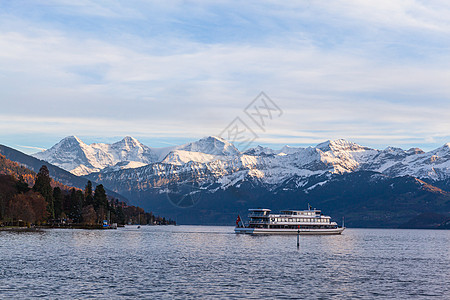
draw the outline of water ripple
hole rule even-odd
[[[102,298],[127,299],[131,298],[162,299],[219,299],[238,298],[259,299],[267,297],[279,299],[299,299],[304,298],[333,299],[350,298],[361,299],[386,298],[443,299],[450,294],[450,231],[349,229],[341,236],[301,236],[300,249],[296,249],[296,236],[248,236],[232,234],[232,227],[179,226],[155,227],[142,226],[142,228],[130,227],[112,231],[53,230],[25,233],[0,232],[0,298],[80,298],[87,299]]]

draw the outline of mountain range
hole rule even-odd
[[[400,226],[424,212],[440,212],[447,215],[450,209],[450,143],[429,152],[416,148],[407,150],[391,147],[381,150],[366,147],[342,139],[321,143],[316,146],[303,148],[285,146],[278,150],[259,146],[242,152],[222,138],[210,136],[184,145],[162,148],[150,148],[130,136],[112,144],[96,143],[88,145],[72,135],[47,150],[33,155],[38,158],[99,183],[128,198],[132,203],[174,218],[183,223],[231,224],[237,213],[245,214],[248,208],[265,206],[275,210],[306,207],[307,202],[324,209],[326,213],[339,217],[346,215],[348,225],[371,227],[391,227]]]
[[[450,143],[427,153],[416,147],[406,150],[391,147],[381,150],[369,148],[341,139],[322,143],[314,147],[298,148],[286,146],[279,150],[275,150],[260,146],[241,152],[230,143],[218,137],[206,137],[194,142],[178,146],[162,148],[151,148],[144,145],[134,138],[126,137],[120,141],[112,144],[96,143],[87,145],[75,136],[65,138],[49,149],[32,155],[77,175],[102,174],[102,177],[111,178],[118,175],[123,176],[129,173],[144,172],[140,178],[163,175],[167,179],[175,174],[196,173],[197,180],[201,185],[219,183],[222,188],[233,185],[246,176],[257,178],[265,184],[276,186],[288,179],[297,176],[304,179],[314,175],[327,174],[342,174],[360,171],[373,171],[392,177],[409,176],[436,181],[450,179]],[[172,167],[167,172],[161,173],[161,168]]]

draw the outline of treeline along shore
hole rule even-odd
[[[103,185],[97,185],[94,190],[92,183],[88,181],[84,190],[66,186],[51,179],[47,166],[43,165],[37,174],[30,170],[0,155],[0,228],[15,227],[44,227],[81,228],[92,229],[103,228],[103,223],[111,224],[116,222],[119,226],[127,224],[156,225],[163,225],[176,224],[172,220],[157,216],[139,207],[129,205],[107,195]]]

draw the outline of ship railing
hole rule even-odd
[[[252,224],[267,224],[271,222],[268,220],[250,220],[249,223]]]
[[[252,217],[270,217],[267,215],[262,214],[264,213],[251,213],[247,216],[251,218]]]

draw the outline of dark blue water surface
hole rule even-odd
[[[400,299],[450,299],[450,231],[367,229],[347,229],[341,236],[300,236],[300,249],[296,248],[296,236],[260,236],[234,235],[232,227],[196,226],[143,226],[138,230],[134,225],[122,229],[99,231],[55,229],[29,233],[0,232],[0,299],[18,299],[39,297],[65,299],[84,298],[99,298],[190,299],[194,298],[209,299],[246,298],[259,299],[267,297],[277,299],[335,299],[350,298],[371,299],[375,298]]]

